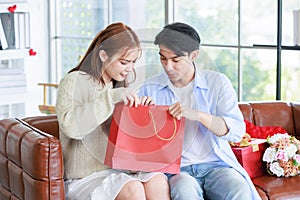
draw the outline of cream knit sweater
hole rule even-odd
[[[60,141],[62,145],[65,173],[64,175],[66,179],[82,178],[95,172],[109,168],[103,164],[105,157],[107,142],[107,132],[103,124],[112,114],[114,108],[114,104],[121,101],[121,94],[124,88],[120,88],[112,89],[112,84],[109,84],[103,87],[92,79],[87,73],[76,71],[66,75],[60,82],[58,89],[56,107],[56,111],[59,123]]]

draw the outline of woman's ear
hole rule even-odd
[[[199,54],[199,50],[196,50],[191,53],[191,57],[192,61],[195,61],[197,58]]]
[[[105,51],[104,50],[100,50],[99,52],[99,56],[102,62],[104,62],[108,60],[108,57]]]

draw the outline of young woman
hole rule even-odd
[[[108,128],[115,103],[122,102],[131,106],[137,106],[141,101],[143,105],[151,104],[151,99],[147,98],[140,99],[136,94],[127,87],[129,82],[127,78],[130,73],[135,74],[134,65],[141,55],[141,49],[139,39],[132,29],[122,23],[113,23],[97,34],[78,66],[73,69],[61,80],[59,85],[56,106],[56,110],[59,123],[60,139],[62,146],[64,158],[66,195],[66,199],[102,199],[107,200],[112,199],[136,199],[140,200],[147,199],[170,199],[169,194],[169,189],[166,177],[161,173],[153,173],[139,172],[133,173],[126,171],[111,169],[103,164],[104,162],[108,138]]]

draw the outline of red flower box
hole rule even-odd
[[[249,175],[251,179],[258,177],[262,175],[267,174],[265,163],[262,160],[263,155],[267,147],[269,146],[265,139],[253,139],[253,141],[249,142],[249,146],[241,147],[232,147],[232,149],[237,159],[241,165],[242,165]]]

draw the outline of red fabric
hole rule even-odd
[[[115,108],[110,129],[109,140],[106,153],[105,164],[113,168],[140,171],[158,171],[166,173],[171,173],[175,174],[180,172],[180,166],[183,140],[184,126],[184,120],[177,120],[170,115],[167,110],[167,107],[155,105],[156,106],[138,106],[137,108],[125,106],[123,103],[118,103]]]
[[[248,133],[251,137],[252,138],[256,138],[265,139],[269,136],[272,136],[277,133],[287,133],[287,132],[283,127],[277,126],[257,126],[250,122],[246,120],[244,120],[246,125],[246,133]]]

